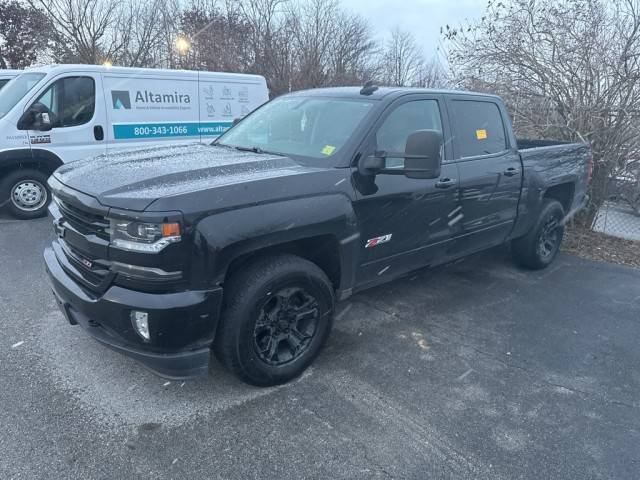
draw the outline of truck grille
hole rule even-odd
[[[91,260],[68,244],[61,239],[59,242],[63,252],[72,265],[77,269],[78,273],[80,273],[83,280],[88,283],[91,288],[98,288],[109,274],[109,266],[105,262],[98,260]]]
[[[80,232],[84,234],[94,234],[102,239],[109,240],[109,222],[104,216],[83,210],[64,201],[57,197],[55,200],[59,207],[61,213],[65,220]]]
[[[54,195],[54,202],[50,207],[50,212],[53,218],[53,223],[59,238],[53,245],[54,251],[66,272],[74,278],[86,289],[98,293],[104,292],[111,282],[114,275],[110,270],[110,264],[108,260],[109,224],[107,217],[85,206],[81,203],[71,203]]]

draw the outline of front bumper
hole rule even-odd
[[[83,288],[68,274],[73,268],[64,257],[60,259],[52,248],[47,248],[44,253],[46,268],[56,300],[70,323],[79,325],[99,342],[134,359],[161,376],[174,379],[182,379],[208,373],[210,349],[216,329],[222,297],[222,287],[210,290],[157,294],[140,292],[112,285],[103,294],[98,295]],[[151,337],[149,343],[144,342],[135,331],[130,319],[131,310],[148,311]]]

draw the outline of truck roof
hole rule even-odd
[[[352,86],[348,87],[341,87],[319,88],[294,92],[289,95],[298,96],[326,96],[352,98],[379,100],[387,98],[395,98],[409,93],[418,94],[437,94],[481,96],[493,98],[499,98],[497,95],[484,93],[443,89],[434,89],[415,87],[380,87],[368,95],[361,94],[362,86]]]
[[[78,64],[54,64],[28,68],[26,71],[34,71],[46,73],[52,73],[70,71],[97,72],[104,73],[124,74],[128,75],[139,74],[152,74],[171,75],[182,74],[190,76],[199,74],[221,75],[219,76],[240,78],[244,79],[251,78],[262,81],[264,77],[258,75],[221,72],[195,71],[189,70],[167,69],[144,68],[124,67],[96,65]]]

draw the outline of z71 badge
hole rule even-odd
[[[385,235],[367,240],[366,245],[365,243],[365,248],[370,248],[390,241],[392,237],[392,234],[389,234]]]

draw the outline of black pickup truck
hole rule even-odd
[[[276,98],[239,122],[212,144],[154,148],[71,163],[58,169],[49,181],[55,200],[49,208],[58,237],[44,254],[53,292],[69,322],[83,326],[95,339],[137,360],[165,377],[183,378],[207,372],[211,353],[245,381],[257,385],[281,384],[300,374],[315,359],[329,335],[335,303],[363,289],[389,281],[416,269],[441,264],[509,241],[518,263],[535,270],[550,265],[559,250],[565,219],[585,204],[591,172],[591,153],[585,144],[519,143],[515,138],[503,102],[496,96],[472,93],[367,86],[303,91]]]

